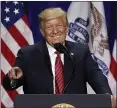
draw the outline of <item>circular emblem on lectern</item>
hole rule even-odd
[[[53,108],[76,108],[72,105],[64,103],[59,103],[61,104],[57,104],[52,107]]]

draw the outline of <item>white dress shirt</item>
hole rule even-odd
[[[54,95],[55,93],[55,63],[57,55],[56,53],[55,55],[56,49],[54,48],[46,42],[47,47],[49,54],[52,68],[53,78],[53,85]],[[64,63],[64,54],[61,54],[61,58],[63,65]]]

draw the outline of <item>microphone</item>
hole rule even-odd
[[[55,46],[54,47],[58,52],[66,54],[69,58],[70,56],[70,59],[73,59],[73,53],[70,53],[66,47],[61,43],[57,43],[53,45]]]
[[[73,53],[68,52],[70,51],[65,47],[66,46],[61,43],[57,43],[53,45],[55,46],[54,47],[58,52],[66,54],[71,60],[72,62],[73,69],[72,74],[69,81],[65,87],[64,88],[63,92],[64,94],[67,88],[71,82],[75,74],[74,67],[75,69],[75,66],[73,58]]]

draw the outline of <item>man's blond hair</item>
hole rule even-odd
[[[44,10],[38,15],[39,19],[40,28],[42,25],[42,21],[50,20],[55,18],[62,17],[64,18],[66,25],[68,23],[67,16],[66,12],[60,8],[48,8]]]

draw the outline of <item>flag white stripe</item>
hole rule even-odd
[[[11,35],[3,25],[2,23],[1,25],[1,37],[7,46],[16,57],[17,53],[17,52],[20,48],[16,41],[14,39]]]
[[[113,95],[115,95],[116,97],[117,93],[116,92],[117,88],[115,87],[117,87],[117,83],[112,75],[112,73],[110,71],[107,76],[110,88],[111,88]]]
[[[113,51],[113,57],[116,62],[117,62],[117,59],[116,56],[117,58],[116,53],[117,48],[116,50],[117,46],[116,48],[117,43],[115,39]]]
[[[3,55],[1,53],[1,69],[3,70],[4,74],[7,74],[8,72],[11,68],[11,66]]]
[[[1,88],[1,99],[3,100],[1,100],[5,107],[5,108],[9,108],[13,106],[13,102],[3,87],[2,85]]]
[[[28,26],[26,24],[22,19],[20,19],[14,24],[15,26],[18,30],[24,37],[28,42],[30,45],[34,43],[33,40],[32,33]]]
[[[23,90],[23,86],[20,87],[15,90],[20,94],[24,94]]]

